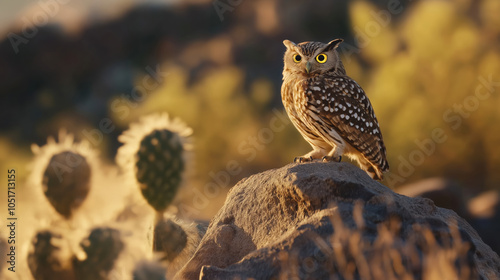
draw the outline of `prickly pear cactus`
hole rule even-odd
[[[123,173],[130,181],[139,186],[145,199],[156,210],[158,215],[164,212],[174,198],[183,179],[184,170],[189,166],[188,160],[191,148],[190,137],[193,130],[178,118],[171,119],[167,113],[158,113],[143,117],[137,122],[131,123],[129,129],[123,132],[117,139],[124,144],[118,151],[116,160]]]
[[[156,210],[160,212],[164,211],[172,201],[176,194],[180,184],[185,165],[183,158],[184,149],[178,134],[167,129],[158,129],[143,137],[140,143],[139,149],[136,155],[136,177],[141,189],[143,195],[150,205]]]
[[[34,278],[38,280],[44,280],[61,279],[74,280],[74,273],[69,262],[67,266],[68,261],[62,252],[65,251],[59,246],[66,244],[63,240],[62,236],[47,230],[37,232],[35,236],[33,237],[27,259],[29,268]]]
[[[162,260],[171,261],[177,257],[182,250],[186,247],[187,243],[187,235],[183,228],[174,221],[169,219],[159,221],[156,225],[154,229],[153,246],[153,251],[157,252],[162,253]]]
[[[94,229],[90,234],[89,237],[81,242],[81,246],[86,254],[86,259],[82,261],[75,259],[74,262],[75,273],[77,280],[104,280],[108,279],[108,274],[113,268],[116,260],[121,252],[124,248],[124,244],[121,239],[120,232],[115,229],[103,227]]]
[[[56,211],[66,218],[70,218],[74,211],[81,206],[88,194],[90,189],[90,182],[91,170],[86,158],[79,154],[69,151],[63,151],[52,156],[44,172],[42,185],[45,195]]]

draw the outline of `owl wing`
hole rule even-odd
[[[331,135],[324,129],[334,129],[340,137],[357,150],[369,161],[373,164],[379,167],[381,171],[386,171],[389,167],[386,158],[386,151],[379,125],[370,102],[366,96],[362,88],[353,80],[346,76],[337,76],[318,80],[311,83],[308,88],[307,95],[307,106],[312,115],[316,129],[320,132],[326,132],[331,138]]]

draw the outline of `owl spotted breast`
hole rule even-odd
[[[326,44],[319,42],[305,42],[297,44],[285,39],[284,44],[287,48],[284,57],[283,82],[281,92],[283,104],[292,122],[307,142],[312,146],[313,150],[302,157],[297,157],[295,161],[301,162],[319,159],[326,161],[340,161],[343,154],[357,161],[363,170],[376,180],[382,180],[384,172],[390,170],[386,157],[386,151],[379,125],[370,102],[362,88],[353,80],[347,76],[343,65],[336,50],[342,39],[337,39]]]

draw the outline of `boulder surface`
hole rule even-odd
[[[398,194],[367,176],[365,172],[348,163],[314,163],[290,164],[281,168],[267,171],[243,179],[230,190],[224,205],[212,220],[206,233],[193,256],[177,274],[179,279],[326,279],[437,279],[500,279],[500,258],[482,241],[477,233],[466,221],[450,210],[436,207],[431,200],[424,198],[411,198]]]

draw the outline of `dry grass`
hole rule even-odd
[[[327,239],[312,233],[312,239],[318,250],[302,259],[297,251],[280,253],[281,269],[280,279],[315,279],[319,278],[340,279],[387,280],[398,279],[409,280],[418,279],[431,280],[454,279],[478,279],[477,273],[474,267],[471,252],[471,243],[463,240],[455,222],[449,223],[448,232],[434,233],[429,226],[417,224],[413,225],[409,233],[402,233],[401,222],[395,218],[378,225],[375,240],[369,240],[361,214],[362,208],[358,203],[352,216],[356,222],[356,228],[351,228],[346,225],[336,211],[330,218],[334,231]]]

